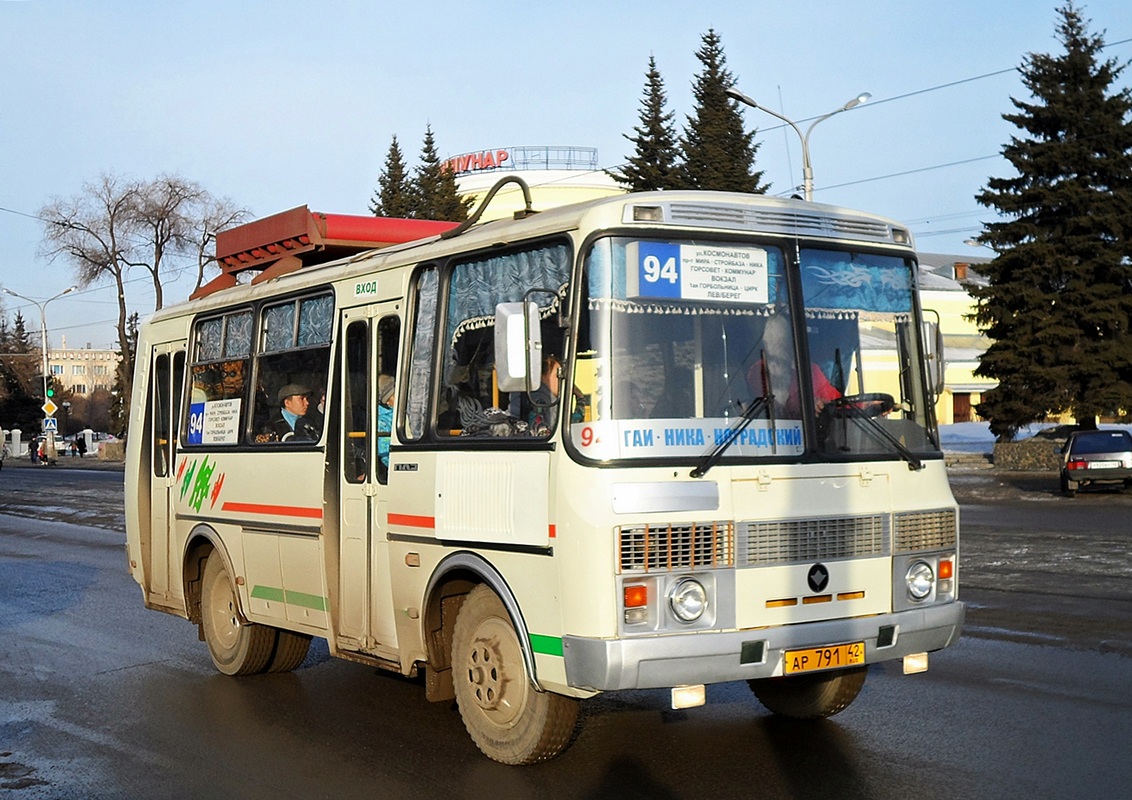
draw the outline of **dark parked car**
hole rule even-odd
[[[1078,489],[1088,484],[1117,483],[1126,488],[1132,488],[1132,435],[1123,430],[1091,430],[1072,432],[1063,448],[1063,461],[1061,469],[1061,489],[1068,496],[1073,497]]]

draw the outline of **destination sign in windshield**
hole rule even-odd
[[[642,241],[630,243],[627,248],[627,294],[631,298],[663,299],[762,304],[769,302],[767,253],[765,249],[742,246],[713,245],[709,246]]]

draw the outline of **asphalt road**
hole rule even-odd
[[[613,693],[585,703],[583,727],[572,747],[554,762],[512,769],[483,759],[468,738],[452,705],[427,703],[418,683],[331,658],[320,645],[294,674],[232,679],[215,673],[192,625],[142,608],[140,592],[125,572],[121,518],[121,472],[90,470],[5,470],[0,486],[0,798],[396,797],[679,798],[977,798],[1116,797],[1127,791],[1126,764],[1132,740],[1132,598],[1127,520],[1132,497],[1108,493],[1061,499],[1043,477],[957,472],[953,482],[963,507],[962,594],[970,606],[966,635],[954,648],[933,655],[929,673],[905,677],[897,664],[875,665],[857,702],[839,716],[815,724],[780,721],[764,712],[742,683],[709,687],[707,706],[673,713],[662,690]]]

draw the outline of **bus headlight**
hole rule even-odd
[[[705,588],[699,581],[692,578],[684,578],[675,583],[669,593],[669,604],[674,615],[680,620],[687,623],[695,622],[704,614],[708,604],[707,592]]]
[[[933,569],[927,562],[921,560],[913,563],[909,568],[905,577],[908,593],[913,600],[921,601],[930,596],[935,582],[935,575]]]

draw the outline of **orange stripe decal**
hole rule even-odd
[[[420,528],[435,529],[435,517],[404,514],[389,513],[387,516],[387,524],[390,526],[398,526]]]
[[[249,513],[274,516],[283,516],[320,519],[324,516],[321,508],[300,507],[236,502],[225,502],[222,506],[222,510],[237,513]]]

